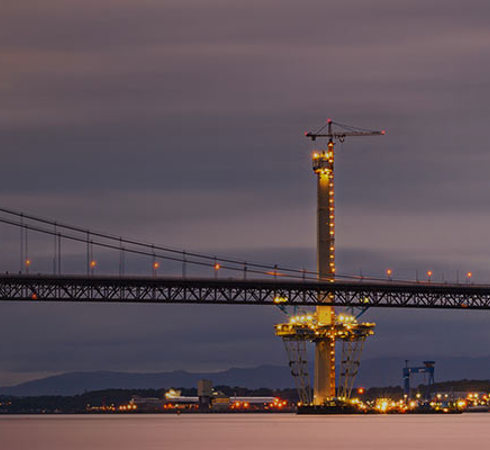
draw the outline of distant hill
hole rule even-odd
[[[43,378],[8,387],[0,387],[0,394],[24,396],[49,395],[73,395],[89,391],[114,388],[125,389],[154,389],[174,387],[195,387],[198,380],[204,378],[212,380],[214,385],[241,386],[251,388],[280,388],[293,387],[293,381],[286,366],[263,365],[255,368],[233,368],[225,371],[210,373],[194,373],[183,371],[177,371],[158,373],[131,373],[102,371],[88,372],[76,372]],[[490,356],[479,358],[436,358],[436,381],[472,379],[490,380]],[[362,361],[361,368],[356,384],[368,387],[377,386],[395,386],[401,384],[401,372],[405,360],[398,358],[376,358]],[[415,376],[412,382],[414,386],[425,381],[423,376]],[[419,358],[410,361],[411,365],[421,365],[421,360],[430,358]]]
[[[212,380],[214,385],[221,385],[244,386],[252,388],[267,387],[291,387],[293,383],[287,367],[277,366],[268,366],[264,365],[256,368],[233,368],[222,372],[204,373],[192,373],[184,371],[177,371],[158,373],[131,373],[102,371],[88,372],[73,372],[44,378],[27,382],[12,387],[0,387],[0,395],[18,395],[23,396],[46,395],[73,395],[89,391],[114,388],[142,388],[195,387],[200,379],[206,378]]]

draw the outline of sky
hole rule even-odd
[[[384,137],[353,138],[336,147],[337,263],[339,272],[382,275],[389,266],[398,277],[411,278],[432,269],[434,280],[453,280],[472,270],[474,282],[489,283],[490,167],[487,130],[490,111],[488,1],[374,0],[314,1],[135,0],[3,1],[0,22],[0,125],[2,206],[87,227],[175,247],[303,267],[315,267],[315,182],[311,167],[312,144],[304,138],[303,131],[318,128],[328,118],[366,128],[388,130]],[[159,371],[181,369],[196,371],[286,363],[281,342],[273,336],[272,324],[285,318],[274,308],[201,306],[29,304],[0,304],[0,385],[13,384],[47,374],[84,370]],[[487,312],[369,311],[366,317],[378,323],[376,335],[366,349],[366,357],[389,356],[406,357],[486,356],[489,336]],[[0,225],[0,270],[16,271],[18,258],[13,231]],[[33,270],[44,271],[42,244],[33,242]]]

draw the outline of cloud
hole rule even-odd
[[[383,274],[387,265],[407,277],[430,269],[449,280],[472,269],[477,280],[486,281],[489,158],[486,144],[489,109],[488,61],[484,56],[490,40],[487,31],[488,3],[480,0],[399,2],[350,0],[342,2],[257,0],[245,2],[206,1],[80,1],[6,2],[0,18],[0,132],[3,205],[76,224],[164,244],[266,261],[310,266],[314,264],[315,184],[308,157],[312,149],[301,133],[322,124],[327,116],[363,127],[389,130],[383,138],[350,139],[337,147],[336,172],[339,271]],[[183,320],[177,307],[159,317],[154,310],[140,310],[123,308],[77,305],[51,306],[43,311],[10,305],[2,307],[7,326],[1,329],[3,342],[13,342],[11,349],[3,347],[0,356],[11,373],[113,368],[211,368],[279,361],[279,343],[273,339],[270,327],[276,317],[272,312],[204,310]],[[405,353],[432,340],[434,353],[446,351],[438,336],[445,335],[452,349],[480,354],[488,332],[471,317],[459,315],[454,319],[434,313],[375,313],[381,321],[372,354]],[[2,226],[4,253],[0,260],[2,270],[18,269],[17,235]],[[32,237],[33,262],[48,269],[52,245]],[[447,333],[448,328],[463,331],[474,328],[460,344]],[[77,271],[80,249],[72,248],[69,266]],[[411,337],[394,348],[390,347],[402,329]],[[187,336],[175,323],[186,323],[191,330]],[[18,335],[19,322],[29,331]],[[108,255],[98,255],[111,267]]]

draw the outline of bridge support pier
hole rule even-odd
[[[321,405],[328,399],[335,397],[335,337],[323,340],[315,343],[315,356],[314,379],[314,386],[313,403],[316,405]]]

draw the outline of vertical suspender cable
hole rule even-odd
[[[186,270],[187,258],[185,249],[182,253],[183,257],[182,264],[182,277],[185,278],[186,278]]]
[[[89,244],[90,236],[90,232],[87,231],[86,236],[86,271],[88,276],[90,273],[90,242]]]
[[[24,221],[23,214],[21,214],[20,217],[20,258],[19,273],[23,273],[24,265],[24,237]]]
[[[57,266],[58,271],[58,275],[61,275],[62,268],[61,265],[61,233],[58,233],[58,268]]]
[[[54,232],[53,234],[54,244],[53,265],[53,275],[56,275],[57,251],[57,230],[56,221],[54,224]]]
[[[122,276],[124,273],[124,268],[125,258],[124,249],[122,243],[122,237],[120,237],[119,240],[120,251],[119,260],[119,276]]]
[[[24,231],[25,233],[24,241],[25,247],[25,252],[24,257],[25,255],[25,261],[24,261],[27,275],[29,272],[29,267],[31,262],[28,255],[29,255],[28,250],[28,228],[26,224]]]

